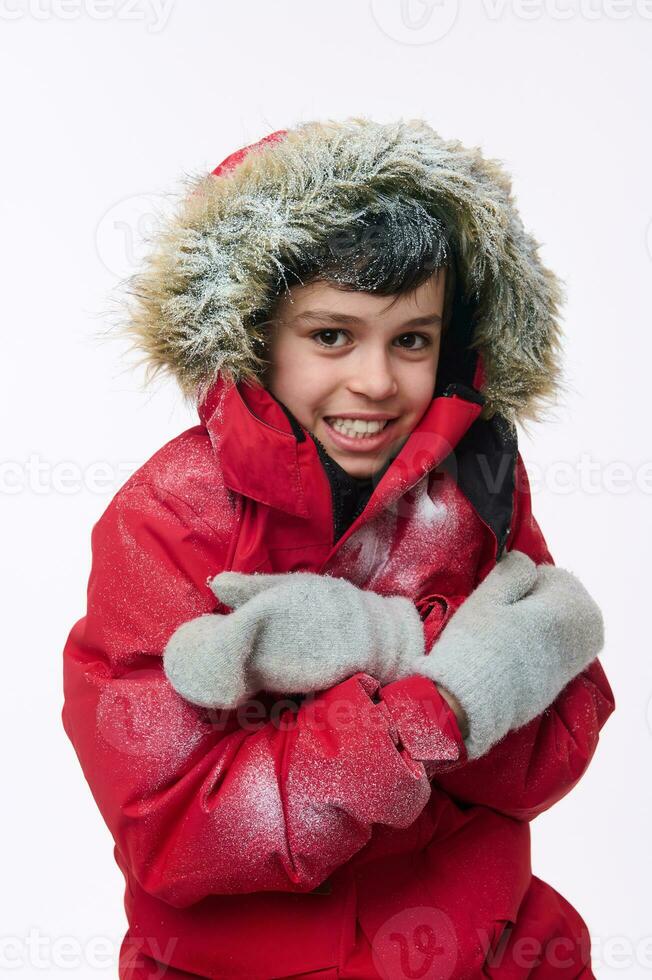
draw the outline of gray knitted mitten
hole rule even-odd
[[[415,665],[408,665],[403,674],[417,672],[440,684],[456,696],[468,718],[469,734],[465,742],[470,760],[482,756],[509,731],[523,726],[550,705],[565,686],[595,658],[604,645],[604,627],[600,609],[579,580],[569,571],[550,565],[536,565],[522,552],[512,551],[505,556],[456,611],[438,638],[428,656]]]
[[[401,664],[424,660],[425,638],[421,619],[414,603],[404,596],[384,596],[360,589],[346,579],[301,572],[274,575],[221,572],[208,583],[219,600],[235,610],[229,615],[204,614],[179,626],[168,642],[163,654],[164,670],[173,687],[188,701],[205,707],[234,708],[262,689],[278,693],[304,693],[326,689],[362,670],[386,684],[400,674]]]

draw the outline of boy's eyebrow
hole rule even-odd
[[[294,316],[292,323],[302,319],[310,319],[336,323],[347,323],[365,324],[365,320],[350,314],[338,313],[325,310],[307,310]],[[433,315],[416,317],[409,320],[402,324],[402,327],[415,326],[438,325],[442,325],[442,317],[436,314]]]

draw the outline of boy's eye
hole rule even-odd
[[[342,334],[345,332],[341,330],[323,330],[311,335],[316,341],[318,337],[334,337],[338,334]],[[318,339],[317,343],[321,346],[334,347],[335,345],[327,341],[325,343]]]
[[[344,334],[346,331],[339,329],[325,329],[317,332],[311,335],[317,342],[321,346],[337,349],[343,346],[327,342],[323,342],[317,338],[326,336],[335,337],[339,334]],[[432,342],[428,336],[417,333],[408,332],[401,335],[395,339],[402,340],[407,337],[410,341],[419,339],[423,341],[422,346],[415,346],[411,345],[402,348],[408,350],[422,350]]]
[[[400,339],[407,338],[410,340],[421,340],[424,342],[419,346],[413,346],[411,345],[404,349],[413,350],[420,350],[425,348],[431,343],[431,339],[428,336],[416,333],[406,333],[397,338]]]

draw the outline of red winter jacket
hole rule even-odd
[[[115,844],[114,855],[126,879],[125,906],[129,928],[120,954],[120,976],[235,978],[322,977],[453,978],[591,977],[588,932],[580,916],[558,893],[531,873],[529,822],[574,788],[593,756],[601,727],[614,709],[614,697],[598,659],[572,681],[543,714],[497,743],[485,756],[469,764],[454,716],[432,682],[419,675],[383,686],[363,672],[301,703],[266,695],[263,714],[215,713],[186,702],[172,689],[162,669],[162,650],[180,623],[212,610],[223,614],[206,582],[221,570],[324,573],[346,577],[362,588],[410,597],[421,612],[429,650],[449,616],[490,570],[504,549],[518,548],[537,562],[553,562],[531,509],[527,476],[519,452],[497,420],[484,422],[472,389],[452,385],[436,398],[387,470],[364,510],[335,544],[331,490],[312,437],[291,424],[278,402],[263,389],[218,380],[200,406],[200,423],[168,442],[125,483],[93,528],[87,614],[73,625],[65,646],[63,723]],[[503,458],[510,462],[500,491],[484,497],[476,465],[482,454],[492,469]]]

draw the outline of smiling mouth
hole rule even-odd
[[[360,441],[377,437],[395,423],[398,419],[378,420],[378,422],[383,422],[381,426],[374,425],[371,429],[367,429],[366,424],[363,420],[351,420],[348,425],[340,424],[336,425],[332,423],[335,417],[324,417],[324,420],[328,427],[343,436]],[[356,428],[355,423],[363,422],[364,427]]]

